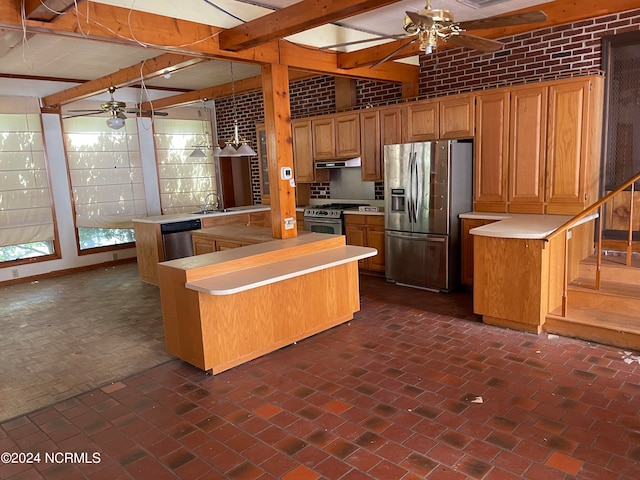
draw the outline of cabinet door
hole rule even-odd
[[[381,151],[383,151],[384,145],[403,143],[402,132],[403,132],[402,125],[402,109],[399,107],[390,107],[379,110],[380,124],[380,129]]]
[[[223,240],[217,240],[216,243],[216,251],[220,251],[237,248],[244,246],[243,244],[235,242]]]
[[[270,192],[268,172],[267,147],[266,144],[266,131],[264,125],[260,125],[256,127],[257,141],[257,148],[259,168],[259,175],[261,199],[261,203],[266,205],[270,204]]]
[[[376,111],[367,111],[360,113],[361,157],[362,161],[361,174],[362,181],[382,181],[383,177],[382,170],[381,152],[380,131],[380,112]]]
[[[549,86],[549,101],[548,124],[546,201],[549,203],[547,213],[563,213],[572,214],[581,211],[585,202],[585,172],[586,144],[585,137],[588,131],[588,112],[589,84],[588,79],[568,82],[561,82]]]
[[[336,115],[334,120],[335,124],[335,157],[356,157],[360,155],[360,115],[357,113],[340,114]]]
[[[315,119],[312,121],[313,139],[312,143],[313,159],[336,158],[335,132],[335,120],[333,116],[329,118],[325,118]]]
[[[546,142],[547,108],[547,87],[538,85],[511,89],[510,121],[509,176],[509,211],[520,213],[544,213],[544,193]]]
[[[474,210],[481,211],[506,212],[507,196],[506,188],[507,184],[509,132],[509,92],[479,94],[476,98],[476,134],[474,144],[475,159],[474,164],[475,171],[474,178]]]
[[[291,121],[294,164],[295,181],[302,183],[310,183],[314,181],[314,171],[312,145],[312,132],[310,120]]]
[[[194,255],[198,255],[203,254],[215,252],[216,250],[215,240],[208,238],[200,237],[192,234],[192,239],[193,245]]]
[[[428,100],[407,105],[405,118],[406,122],[405,129],[407,137],[407,142],[426,141],[437,140],[439,131],[438,122],[438,115],[439,113],[437,100]]]
[[[474,136],[474,104],[475,96],[471,95],[465,95],[444,99],[439,101],[439,139],[449,139],[468,138]]]
[[[368,226],[367,231],[367,246],[373,248],[377,249],[378,253],[376,256],[369,258],[369,269],[378,272],[385,272],[385,232],[384,227],[374,226]]]

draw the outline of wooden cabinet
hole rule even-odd
[[[360,155],[360,117],[358,112],[353,113],[339,114],[318,118],[312,120],[313,142],[312,140],[314,160],[354,157]]]
[[[268,211],[252,212],[249,213],[249,219],[248,224],[249,226],[266,227],[271,227],[271,210],[266,210]]]
[[[299,232],[304,231],[304,212],[302,211],[296,211],[296,221],[297,231]]]
[[[549,87],[548,128],[548,137],[546,157],[546,191],[547,213],[558,213],[573,214],[578,213],[597,199],[600,155],[603,93],[604,82],[602,77],[590,77],[585,79],[575,79],[553,82]]]
[[[292,134],[294,169],[294,174],[296,182],[303,183],[311,183],[317,181],[328,181],[330,172],[326,171],[319,172],[314,169],[314,136],[312,128],[312,121],[309,119],[304,119],[291,122]],[[333,138],[333,132],[330,137]]]
[[[507,183],[508,161],[509,131],[509,92],[499,91],[500,92],[482,93],[477,95],[475,112],[476,118],[476,134],[474,144],[474,210],[492,212],[507,212]]]
[[[510,212],[523,213],[543,213],[544,207],[545,163],[547,112],[547,87],[540,85],[517,87],[510,90],[510,127],[508,200]]]
[[[577,214],[597,199],[602,125],[603,77],[588,76],[495,90],[477,95],[476,118],[474,190],[474,210],[481,211],[525,213]]]
[[[462,95],[443,99],[439,101],[439,139],[456,139],[474,137],[474,111],[475,95]]]
[[[469,286],[473,285],[474,269],[474,238],[469,232],[471,229],[492,223],[496,220],[476,219],[462,219],[461,246],[461,283]]]
[[[197,255],[221,251],[273,240],[271,229],[257,226],[237,225],[229,225],[217,227],[205,228],[191,232],[194,254]]]
[[[261,203],[266,205],[270,204],[270,191],[268,171],[267,146],[266,143],[266,130],[264,125],[258,125],[256,128],[258,160],[259,168],[259,175],[261,199]]]
[[[220,215],[206,216],[201,218],[201,228],[207,228],[215,226],[228,225],[249,225],[249,218],[250,214],[247,212],[243,213],[236,213],[228,215]]]
[[[383,163],[384,157],[384,145],[402,143],[402,119],[400,107],[388,107],[380,109],[371,109],[360,112],[360,143],[362,164],[361,171],[363,181],[384,181]]]
[[[405,141],[410,142],[429,141],[441,139],[450,139],[469,138],[474,136],[475,118],[475,95],[468,94],[449,97],[415,102],[406,106]]]
[[[345,217],[345,229],[347,244],[375,248],[379,251],[376,256],[359,261],[360,268],[369,272],[384,273],[385,269],[385,243],[384,216],[380,215],[369,215],[347,214]]]
[[[439,128],[438,121],[439,117],[438,100],[428,100],[415,102],[407,105],[405,109],[405,113],[404,117],[405,121],[404,129],[406,142],[432,141],[438,139]]]

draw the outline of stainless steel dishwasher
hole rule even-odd
[[[165,223],[161,225],[161,231],[163,244],[164,256],[165,261],[191,256],[193,255],[193,249],[190,231],[201,229],[201,219],[188,220]]]

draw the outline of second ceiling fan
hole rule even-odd
[[[431,0],[427,0],[426,8],[416,12],[406,11],[403,28],[408,35],[402,38],[409,39],[371,67],[376,66],[390,59],[402,50],[419,41],[420,50],[428,54],[432,53],[438,46],[439,42],[443,42],[458,46],[471,48],[486,53],[494,52],[503,48],[504,44],[498,41],[473,35],[466,33],[469,31],[545,22],[548,16],[542,11],[533,11],[496,16],[480,19],[460,22],[456,22],[452,11],[444,9],[431,9]],[[322,49],[334,48],[377,40],[377,38],[326,46]],[[379,37],[399,39],[397,35]]]

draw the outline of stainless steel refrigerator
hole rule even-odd
[[[460,225],[459,214],[472,210],[472,180],[473,142],[469,141],[447,141],[386,145],[384,149],[385,209],[385,268],[387,280],[401,284],[439,291],[448,292],[456,287],[460,280]]]

